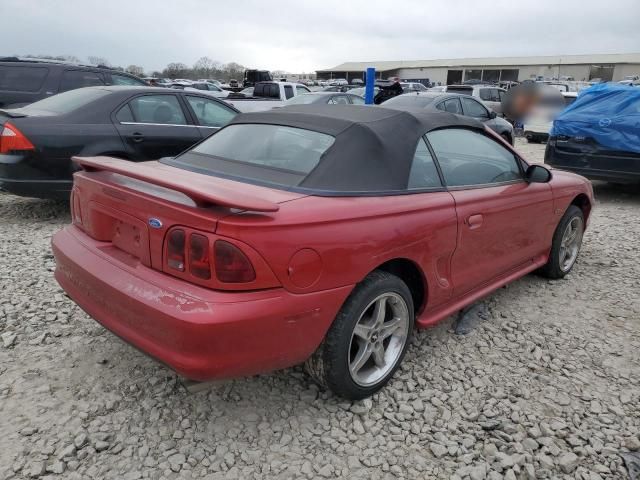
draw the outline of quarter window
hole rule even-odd
[[[225,125],[235,116],[235,112],[228,108],[222,105],[218,102],[200,97],[192,96],[187,95],[187,99],[197,118],[200,125],[212,127],[221,127]]]
[[[135,120],[131,111],[131,109],[128,104],[126,104],[117,112],[116,116],[116,120],[121,123],[128,123],[135,122]]]
[[[486,185],[521,180],[522,176],[515,155],[496,141],[481,133],[470,130],[453,128],[433,131],[427,134],[427,138],[433,148],[441,168],[447,186],[461,186]]]
[[[420,189],[438,187],[442,186],[434,161],[423,139],[419,139],[413,160],[408,183],[408,189]]]
[[[436,106],[437,109],[445,111],[456,114],[462,115],[462,109],[459,101],[457,98],[453,98],[444,101]]]
[[[176,96],[172,95],[146,95],[135,98],[128,103],[130,107],[136,122],[141,123],[167,124],[180,125],[187,125],[186,119]]]
[[[95,72],[76,70],[68,70],[63,73],[59,90],[61,92],[91,86],[101,86],[105,84],[101,74]]]
[[[485,119],[489,117],[489,114],[486,108],[478,102],[470,97],[466,97],[461,99],[465,113],[465,115],[477,118]]]

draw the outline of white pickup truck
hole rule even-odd
[[[284,105],[284,102],[290,98],[311,92],[306,86],[298,83],[269,81],[267,82],[257,82],[254,87],[253,95],[249,96],[241,94],[231,94],[223,100],[225,101],[244,113],[268,110],[275,107],[280,107]]]

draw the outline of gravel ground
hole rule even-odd
[[[637,249],[640,232],[640,192],[602,184],[597,186],[598,204],[575,270],[563,281],[550,281],[530,275],[487,298],[489,317],[465,337],[452,334],[452,318],[435,328],[418,332],[394,381],[371,399],[351,404],[317,389],[299,368],[217,384],[198,393],[189,393],[176,375],[107,332],[67,299],[52,277],[54,263],[49,246],[51,234],[70,221],[66,205],[0,194],[0,282],[0,478],[212,478],[408,478],[497,479],[574,478],[579,479],[628,478],[619,453],[640,448],[640,254]],[[541,160],[543,146],[519,143],[528,158]]]

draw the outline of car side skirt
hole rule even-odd
[[[434,326],[447,317],[455,313],[485,297],[507,284],[522,277],[546,264],[549,256],[549,251],[533,259],[515,270],[511,272],[499,277],[495,280],[457,298],[433,310],[428,309],[416,319],[416,324],[418,328],[428,328]]]

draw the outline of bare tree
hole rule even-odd
[[[175,62],[167,65],[163,72],[163,76],[171,78],[182,78],[192,76],[192,70],[186,65],[183,63]]]
[[[111,66],[110,62],[105,58],[104,57],[96,56],[89,56],[88,59],[90,64],[95,65]]]
[[[143,77],[144,75],[144,68],[140,66],[136,65],[130,65],[124,70],[127,72],[131,74],[139,77]]]
[[[224,66],[224,70],[226,70],[229,79],[243,79],[245,67],[239,64],[234,62],[230,62]]]
[[[160,75],[153,75],[171,78],[188,78],[186,79],[214,78],[226,82],[233,78],[240,80],[244,77],[245,67],[237,63],[233,62],[224,65],[217,61],[213,60],[208,57],[202,57],[190,68],[182,63],[171,63],[161,72],[156,72]]]

